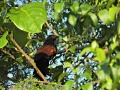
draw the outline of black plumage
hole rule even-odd
[[[56,55],[57,51],[57,49],[55,43],[58,37],[54,35],[49,35],[43,45],[43,46],[40,47],[35,55],[34,60],[34,61],[36,64],[36,65],[40,71],[41,71],[44,76],[46,76],[47,72],[49,72],[48,65],[49,67],[49,60]],[[43,80],[37,73],[35,69],[33,75],[34,73],[34,77],[38,78],[39,80]]]

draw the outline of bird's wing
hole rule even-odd
[[[43,45],[45,46],[40,47],[37,52],[36,54],[40,53],[44,53],[48,55],[48,57],[50,57],[55,54],[56,54],[57,51],[55,46],[47,45]]]

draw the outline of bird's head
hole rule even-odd
[[[58,44],[58,36],[53,35],[49,35],[46,40],[45,39],[44,45],[56,45],[57,42]]]

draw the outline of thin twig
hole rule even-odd
[[[85,46],[80,46],[75,49],[77,53],[78,50],[82,50],[81,51],[85,48],[91,45],[87,45]],[[62,49],[64,50],[57,51],[57,54],[65,53],[66,52],[66,49]],[[69,48],[67,51],[68,52],[69,52]]]
[[[9,38],[12,42],[18,49],[25,57],[31,64],[37,72],[40,77],[45,81],[43,82],[48,82],[45,77],[41,72],[36,66],[33,60],[26,54],[16,42],[14,39],[9,36]]]
[[[47,26],[54,34],[54,35],[59,36],[59,34],[55,32],[51,26],[49,25],[47,21],[45,22]]]
[[[1,49],[2,52],[8,55],[13,59],[15,59],[15,57],[11,54],[5,50]]]

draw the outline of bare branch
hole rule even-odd
[[[47,26],[54,34],[54,35],[59,36],[59,34],[55,32],[51,26],[49,25],[47,21],[45,22]]]
[[[11,54],[5,50],[1,49],[2,52],[8,55],[13,59],[15,59],[15,57]]]

